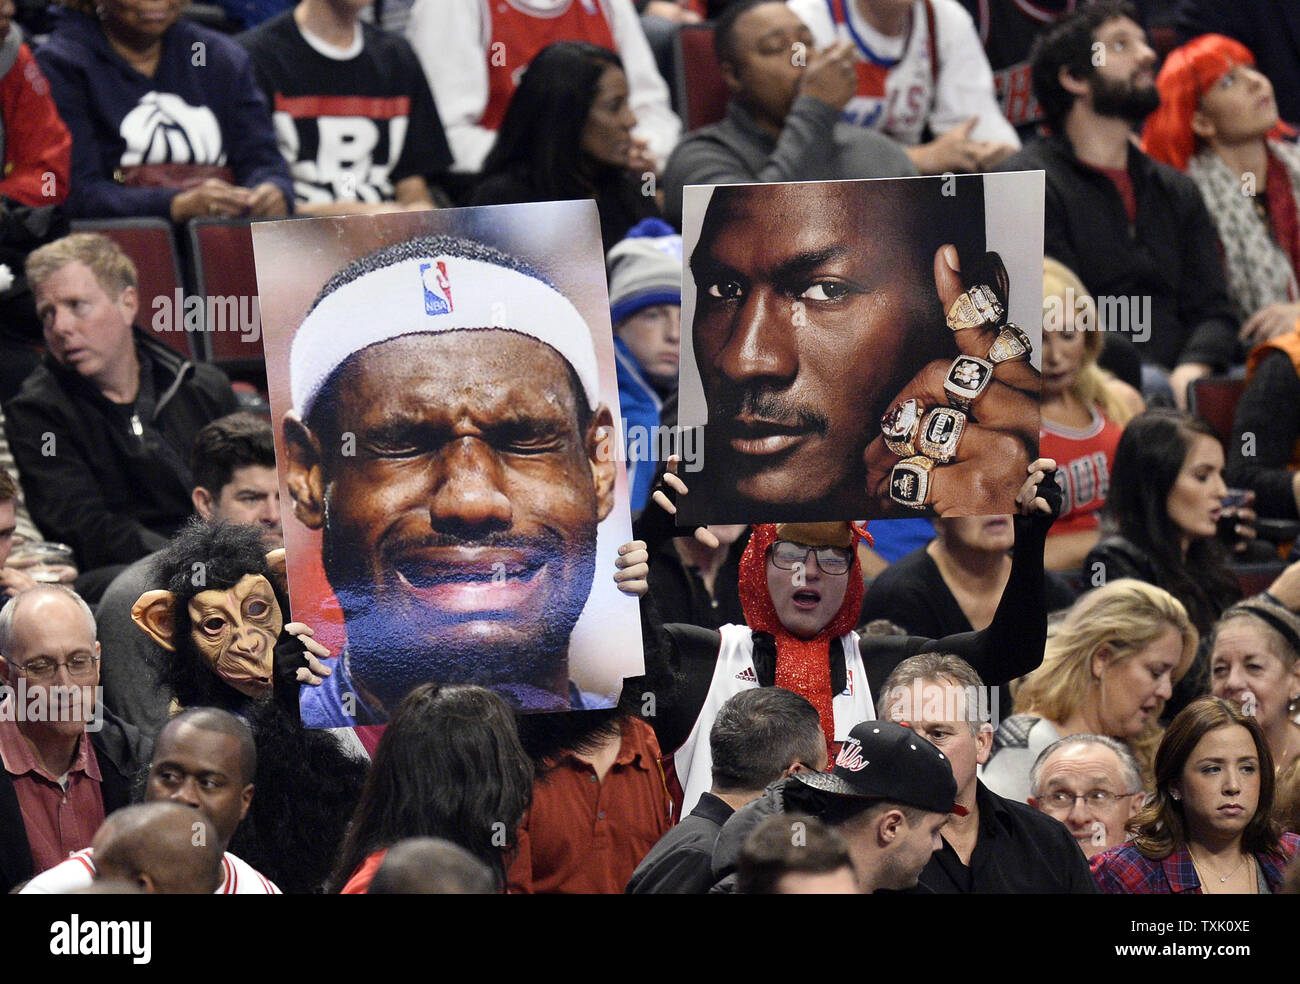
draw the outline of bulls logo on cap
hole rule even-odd
[[[859,772],[870,763],[863,757],[861,744],[856,738],[850,737],[843,744],[835,762],[835,766],[851,772]]]

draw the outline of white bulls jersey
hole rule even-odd
[[[712,764],[709,737],[714,721],[723,704],[734,694],[759,687],[753,660],[752,630],[748,626],[729,624],[720,628],[721,643],[714,671],[703,706],[686,741],[674,754],[675,771],[684,794],[681,816],[690,815],[702,793],[712,787]],[[861,722],[875,719],[873,701],[859,649],[856,631],[841,637],[845,654],[846,688],[832,699],[835,741],[843,742],[852,728]]]
[[[969,13],[954,0],[916,0],[912,8],[909,26],[901,36],[891,37],[876,31],[857,9],[855,0],[789,0],[788,5],[807,24],[819,50],[840,39],[850,41],[858,52],[858,90],[843,109],[844,121],[880,132],[910,147],[923,143],[926,127],[935,138],[975,115],[979,118],[971,138],[1019,145],[1018,137],[997,104],[992,73]]]
[[[36,876],[21,890],[20,894],[66,894],[91,886],[96,870],[94,865],[92,848],[86,848],[71,855],[62,862]],[[214,894],[238,894],[271,895],[282,894],[278,887],[241,859],[227,852],[222,857],[222,881]]]

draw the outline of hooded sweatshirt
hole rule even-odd
[[[176,189],[126,187],[114,179],[120,168],[142,164],[177,163],[229,166],[238,185],[251,188],[268,181],[280,188],[292,209],[293,189],[289,168],[278,148],[267,103],[255,81],[250,55],[232,39],[183,19],[164,32],[159,64],[152,78],[141,74],[112,49],[97,19],[72,10],[62,10],[48,42],[37,51],[35,59],[49,81],[55,103],[73,138],[71,189],[67,207],[73,217],[148,216],[170,217],[170,205]]]

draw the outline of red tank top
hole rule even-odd
[[[489,98],[480,125],[492,131],[498,129],[520,78],[533,58],[545,47],[557,41],[585,41],[617,52],[609,20],[599,0],[568,0],[548,9],[528,4],[525,0],[489,0],[488,9],[491,20],[491,39],[488,50]]]
[[[1045,420],[1041,422],[1039,456],[1054,458],[1058,463],[1058,479],[1064,490],[1064,500],[1060,517],[1052,526],[1051,535],[1097,529],[1099,522],[1099,512],[1105,502],[1115,451],[1122,432],[1122,427],[1093,407],[1093,421],[1086,428],[1076,429],[1052,424]]]

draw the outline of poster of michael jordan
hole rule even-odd
[[[1044,177],[1038,172],[870,180],[688,187],[685,191],[680,417],[683,426],[703,425],[703,459],[678,512],[678,524],[833,520],[1012,513],[1029,462],[1037,458],[1041,352]]]

